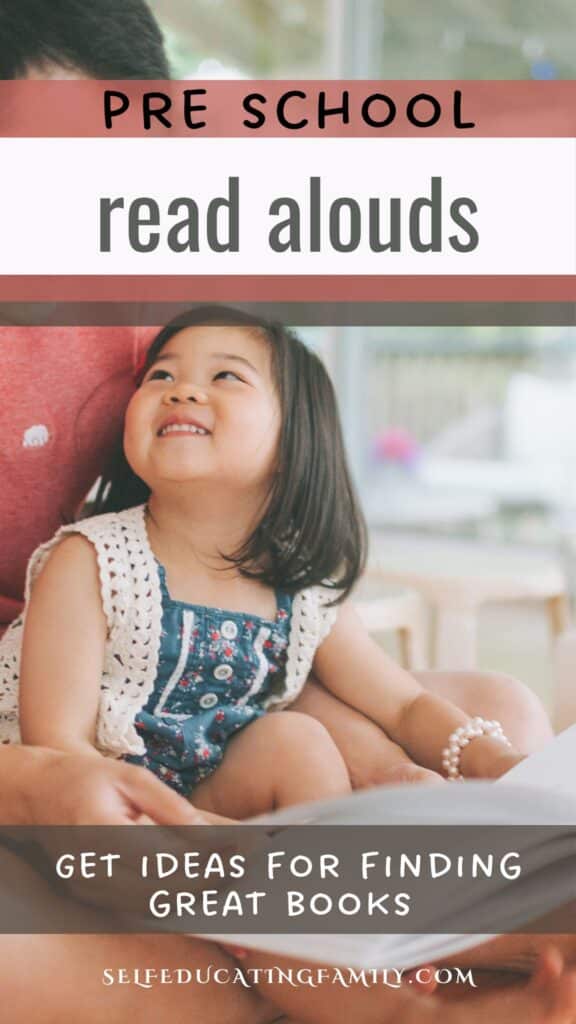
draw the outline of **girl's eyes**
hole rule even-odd
[[[159,380],[165,381],[167,380],[174,381],[175,378],[171,372],[165,369],[157,368],[149,373],[145,379],[144,383]],[[214,375],[214,380],[230,380],[243,382],[243,379],[233,371],[227,370],[223,370]]]
[[[215,375],[214,380],[222,379],[224,380],[229,379],[237,381],[242,381],[242,378],[234,372],[229,370],[223,370]]]
[[[173,375],[169,371],[164,369],[159,368],[150,372],[146,378],[146,382],[156,380],[174,380]]]

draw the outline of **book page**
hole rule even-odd
[[[573,725],[557,736],[541,750],[533,754],[515,767],[497,782],[509,785],[533,786],[542,789],[549,789],[558,794],[564,794],[576,798],[576,725]]]
[[[346,798],[287,808],[257,820],[270,826],[271,841],[286,828],[307,824],[359,826],[363,824],[430,827],[440,825],[550,826],[551,832],[544,849],[538,841],[522,849],[525,876],[520,899],[514,885],[505,886],[497,893],[479,903],[475,888],[470,887],[470,902],[465,906],[455,904],[445,911],[450,932],[435,935],[433,919],[426,933],[402,934],[322,934],[292,935],[272,934],[215,936],[221,941],[313,961],[368,968],[385,964],[399,968],[409,967],[472,947],[506,930],[524,928],[570,898],[572,893],[572,868],[565,872],[566,843],[576,843],[576,795],[573,787],[561,792],[555,784],[555,773],[564,774],[575,730],[568,730],[573,736],[559,738],[547,746],[547,760],[553,764],[548,774],[548,790],[541,785],[535,791],[532,779],[542,782],[543,772],[534,764],[539,754],[527,759],[521,767],[530,769],[511,786],[484,781],[442,786],[381,787],[353,794]],[[467,934],[462,930],[473,906],[478,919],[479,934]]]

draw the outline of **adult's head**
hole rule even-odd
[[[165,79],[171,77],[160,30],[147,4],[142,0],[0,0],[0,79],[36,78]]]

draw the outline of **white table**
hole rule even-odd
[[[539,551],[477,542],[454,542],[443,539],[423,539],[406,535],[378,534],[373,539],[373,564],[387,583],[416,590],[421,594],[431,613],[430,640],[433,666],[437,668],[474,668],[477,664],[477,634],[479,609],[485,604],[499,602],[537,601],[542,603],[548,617],[551,633],[555,637],[566,627],[567,615],[566,585],[563,572],[555,558]]]

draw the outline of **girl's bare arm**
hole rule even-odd
[[[20,686],[20,712],[23,743],[69,752],[96,755],[95,737],[106,634],[106,623],[101,603],[97,561],[92,545],[79,534],[64,540],[54,549],[34,585],[27,610],[24,630]]]
[[[368,634],[351,606],[345,604],[339,611],[337,622],[317,653],[314,663],[314,672],[326,688],[342,701],[359,711],[378,725],[418,763],[438,772],[442,770],[442,753],[452,732],[469,721],[468,716],[449,702],[426,692],[417,680],[392,660]],[[473,777],[497,777],[519,760],[519,755],[513,753],[499,741],[490,737],[480,737],[464,749],[462,756],[462,768],[465,775]]]

